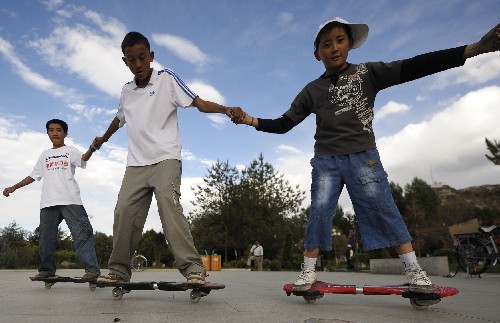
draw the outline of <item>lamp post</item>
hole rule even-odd
[[[339,230],[338,232],[336,228],[333,228],[332,231],[333,244],[334,248],[335,263],[336,267],[338,265],[338,261],[336,249],[336,244],[335,237],[337,237],[341,235],[341,233]]]

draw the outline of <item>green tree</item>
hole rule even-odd
[[[284,179],[284,174],[277,172],[271,164],[264,161],[264,157],[261,153],[256,160],[252,161],[249,167],[245,168],[242,172],[242,178],[241,183],[242,191],[241,202],[246,206],[245,209],[250,211],[249,218],[252,222],[250,225],[250,240],[260,240],[268,255],[272,255],[280,260],[283,256],[282,252],[286,241],[286,220],[300,211],[300,206],[304,198],[305,193],[299,189],[299,185],[292,187],[288,181]],[[244,244],[244,239],[239,241]]]
[[[238,246],[233,234],[246,227],[246,217],[241,217],[238,222],[238,215],[240,211],[237,206],[241,195],[238,185],[240,181],[240,176],[238,171],[235,167],[231,167],[227,161],[223,163],[218,160],[208,171],[207,175],[204,179],[204,185],[198,185],[193,188],[196,198],[192,203],[197,209],[190,214],[190,218],[192,226],[192,233],[195,238],[195,243],[199,250],[210,250],[215,249],[224,250],[224,262],[228,261],[228,251],[229,245],[240,249],[240,253],[247,246]]]
[[[94,244],[97,258],[100,268],[107,268],[108,261],[110,257],[113,246],[113,239],[111,235],[109,236],[105,234],[100,232],[96,232],[93,237]]]
[[[6,227],[0,230],[0,268],[5,268],[12,269],[32,266],[36,263],[35,258],[37,248],[30,246],[27,240],[29,232],[21,227],[14,221]]]
[[[490,156],[486,154],[485,157],[496,165],[500,165],[500,143],[495,140],[494,142],[491,141],[486,138],[485,137],[485,141],[488,149],[492,155]]]
[[[190,215],[193,236],[199,250],[209,250],[213,249],[224,250],[224,262],[229,261],[229,249],[233,249],[240,255],[246,255],[252,241],[259,240],[265,249],[265,254],[279,258],[283,258],[283,249],[288,240],[287,234],[291,227],[286,224],[286,220],[298,213],[305,193],[298,190],[298,186],[293,187],[284,179],[284,175],[278,173],[270,163],[265,162],[261,153],[258,159],[253,161],[248,167],[239,172],[235,167],[231,167],[228,162],[214,164],[204,179],[204,185],[199,185],[193,188],[196,198],[192,203],[196,208]]]
[[[439,215],[439,211],[438,213],[440,202],[439,197],[432,187],[422,180],[418,178],[414,178],[411,184],[407,184],[405,187],[405,201],[404,203],[405,207],[402,211],[408,226],[411,229],[417,226],[426,226],[433,225],[440,222]]]
[[[144,232],[140,241],[137,252],[145,256],[148,260],[148,265],[152,266],[154,262],[156,267],[161,267],[162,262],[168,267],[173,260],[173,258],[167,244],[164,234],[161,232],[157,232],[153,229],[147,230],[149,231]]]
[[[397,207],[400,212],[403,212],[406,208],[406,206],[403,188],[398,184],[391,181],[390,184],[391,192],[394,200]]]

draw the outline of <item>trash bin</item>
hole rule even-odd
[[[220,271],[221,269],[221,255],[212,255],[210,256],[211,260],[210,264],[212,272],[213,271]]]
[[[210,256],[206,255],[200,255],[200,257],[202,260],[204,266],[207,271],[211,270],[211,263]]]

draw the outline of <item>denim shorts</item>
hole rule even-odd
[[[413,241],[393,199],[386,173],[382,165],[377,149],[373,148],[362,152],[347,155],[335,156],[317,156],[311,159],[312,173],[311,196],[311,208],[305,231],[304,246],[306,250],[318,249],[328,251],[332,249],[332,222],[338,200],[344,185],[346,186],[353,206],[363,246],[365,251],[389,247],[394,247]]]

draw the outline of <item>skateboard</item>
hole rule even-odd
[[[410,299],[410,303],[415,309],[422,310],[427,308],[428,306],[436,304],[440,302],[442,298],[456,295],[460,292],[454,287],[435,286],[435,292],[431,294],[416,293],[409,291],[409,284],[399,285],[389,285],[381,286],[367,285],[363,286],[349,285],[341,285],[319,281],[317,281],[312,286],[310,290],[306,291],[293,291],[293,283],[285,284],[283,288],[288,297],[292,294],[298,296],[302,296],[307,303],[314,303],[318,299],[322,298],[324,294],[330,293],[335,294],[352,294],[375,295],[401,295],[402,297]]]
[[[97,287],[113,287],[112,293],[112,297],[117,300],[121,299],[123,295],[132,291],[133,290],[151,290],[174,291],[184,291],[191,290],[190,295],[190,301],[193,303],[198,303],[201,297],[207,296],[212,291],[210,290],[224,289],[226,285],[208,282],[203,285],[182,283],[180,282],[166,282],[162,281],[158,282],[152,281],[145,281],[143,282],[133,282],[111,283],[105,283],[97,282]]]
[[[93,291],[97,288],[96,279],[92,280],[83,279],[80,277],[74,277],[56,276],[58,275],[50,277],[44,278],[29,277],[33,281],[43,281],[45,284],[45,289],[49,289],[55,284],[58,282],[64,282],[83,283],[87,283],[89,284],[89,288],[92,292]]]

